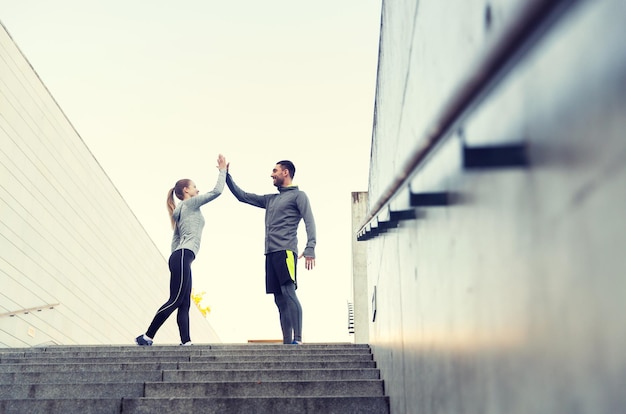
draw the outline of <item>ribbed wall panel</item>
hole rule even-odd
[[[0,316],[0,346],[26,346],[47,343],[80,344],[127,343],[146,328],[155,311],[168,298],[169,274],[166,261],[63,112],[3,27],[0,33]],[[196,309],[192,307],[192,335],[196,342],[214,342],[219,340],[211,327]],[[174,314],[157,336],[160,343],[179,343]],[[8,313],[38,307],[32,312],[8,317]]]

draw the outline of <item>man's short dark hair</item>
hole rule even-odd
[[[285,160],[283,160],[276,163],[276,164],[280,165],[283,169],[287,169],[290,173],[290,177],[293,179],[295,175],[296,169],[294,165],[291,161]]]

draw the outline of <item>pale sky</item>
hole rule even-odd
[[[303,335],[304,342],[352,341],[347,332],[347,303],[351,298],[351,192],[367,190],[378,51],[381,0],[268,0],[215,1],[203,0],[156,1],[108,0],[0,0],[0,19],[166,259],[170,252],[171,231],[165,208],[166,193],[180,177],[193,179],[202,193],[212,189],[217,178],[216,155],[222,152],[231,164],[231,173],[242,190],[259,194],[276,192],[269,175],[277,160],[290,159],[296,166],[295,184],[309,195],[317,225],[316,269],[306,272],[303,259],[298,265],[299,296],[304,312]],[[244,342],[250,339],[278,339],[282,337],[273,296],[264,294],[264,210],[239,203],[225,187],[223,195],[202,208],[206,220],[201,249],[192,267],[195,291],[205,291],[205,302],[212,308],[208,319],[224,342]],[[299,232],[301,252],[306,234],[302,225]],[[166,301],[168,285],[164,282],[162,301]],[[136,329],[141,333],[150,321]]]

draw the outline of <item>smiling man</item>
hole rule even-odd
[[[226,184],[235,197],[240,201],[266,210],[265,217],[266,294],[273,294],[279,312],[284,344],[302,344],[302,308],[295,291],[297,287],[297,259],[304,257],[306,270],[312,270],[315,265],[316,228],[309,200],[306,194],[292,183],[295,172],[295,165],[290,161],[284,160],[278,162],[273,169],[271,176],[273,183],[278,189],[278,193],[262,195],[247,193],[240,189],[234,182],[231,175],[227,173]],[[302,254],[298,256],[297,231],[300,220],[304,220],[307,236],[306,246]]]

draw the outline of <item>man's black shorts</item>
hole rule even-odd
[[[279,251],[266,254],[266,260],[265,264],[266,270],[266,293],[281,293],[281,285],[292,282],[297,287],[297,279],[296,270],[297,256],[290,250]]]

